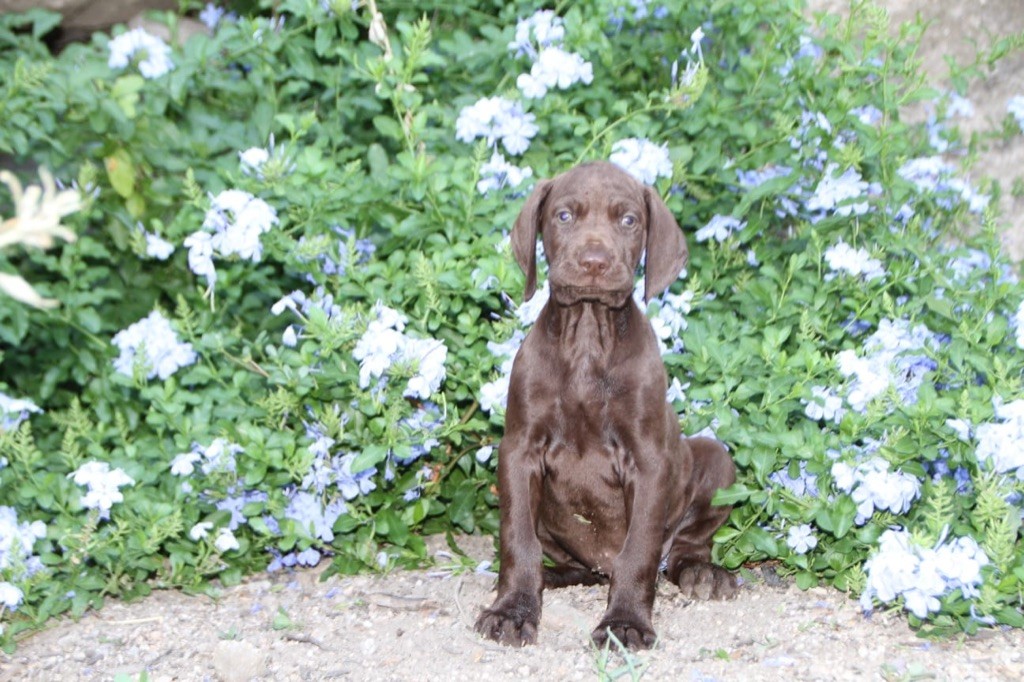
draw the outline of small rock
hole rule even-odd
[[[224,682],[245,682],[254,677],[258,677],[263,674],[265,663],[264,655],[259,649],[245,641],[233,640],[223,640],[218,643],[213,652],[213,667],[218,678]]]

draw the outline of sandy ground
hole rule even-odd
[[[805,592],[762,576],[749,576],[737,600],[707,604],[681,599],[671,585],[660,585],[654,622],[661,638],[655,650],[630,656],[603,657],[588,646],[588,634],[601,617],[606,598],[606,587],[574,588],[547,592],[538,645],[520,650],[504,648],[477,637],[471,628],[478,611],[493,599],[494,576],[448,570],[318,580],[319,571],[253,576],[245,584],[224,590],[216,599],[163,591],[133,604],[114,602],[76,622],[65,620],[21,642],[13,657],[0,653],[0,680],[111,680],[120,674],[133,681],[145,670],[151,680],[432,680],[455,681],[636,679],[659,680],[1024,680],[1024,631],[991,629],[976,636],[927,641],[916,636],[900,612],[862,613],[855,599],[822,587]],[[920,13],[931,21],[920,55],[933,85],[948,89],[946,54],[966,64],[980,45],[991,45],[996,37],[1024,31],[1022,0],[982,0],[972,3],[950,0],[891,0],[883,3],[896,23]],[[1010,197],[1013,180],[1024,170],[1024,134],[1007,141],[989,142],[980,153],[971,179],[980,184],[990,177],[1001,183],[1005,247],[1018,260],[1024,258],[1024,196]],[[964,130],[977,133],[1000,128],[1010,96],[1024,94],[1024,52],[1003,61],[968,91],[976,113],[958,122]],[[492,559],[491,540],[471,537],[460,542],[477,559]],[[847,6],[842,0],[814,0],[813,8],[835,10]]]

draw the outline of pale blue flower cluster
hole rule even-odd
[[[865,589],[861,596],[861,604],[865,610],[872,611],[875,600],[888,604],[902,596],[905,609],[922,619],[941,608],[939,598],[958,590],[966,600],[978,596],[982,578],[981,569],[989,563],[989,558],[972,537],[961,537],[946,543],[943,537],[934,548],[920,547],[913,542],[909,533],[903,529],[887,529],[880,538],[878,551],[867,560],[864,566],[867,579]]]
[[[141,366],[149,380],[155,377],[165,380],[182,367],[193,364],[198,358],[191,344],[179,342],[177,335],[170,323],[160,312],[154,310],[149,315],[116,334],[112,339],[112,343],[120,350],[120,354],[114,361],[114,367],[120,373],[132,377],[136,366]]]
[[[564,22],[553,10],[539,10],[529,17],[518,21],[515,30],[515,39],[507,45],[516,57],[525,56],[535,59],[538,53],[537,49],[561,44],[565,36]]]
[[[541,10],[517,23],[515,40],[509,43],[509,49],[517,56],[528,56],[533,62],[529,73],[520,74],[517,79],[517,87],[527,99],[542,99],[550,89],[556,88],[564,90],[579,82],[589,85],[593,80],[593,67],[578,54],[565,51],[561,46],[565,33],[563,20],[550,10]]]
[[[456,121],[456,138],[460,141],[469,143],[478,138],[485,139],[489,147],[495,147],[499,140],[509,154],[520,155],[526,151],[532,138],[536,135],[539,129],[535,122],[536,118],[532,113],[526,113],[520,103],[500,97],[480,98],[475,104],[462,108]]]
[[[614,143],[609,161],[627,172],[643,184],[652,185],[660,177],[672,178],[673,167],[669,154],[667,144],[659,145],[643,138],[625,138]]]
[[[815,386],[811,390],[813,395],[810,399],[804,398],[800,400],[805,406],[805,415],[813,421],[824,421],[839,424],[846,412],[843,406],[843,399],[830,388],[821,386]]]
[[[990,198],[977,192],[965,181],[954,176],[955,168],[938,156],[913,158],[902,165],[897,172],[902,178],[914,184],[920,192],[935,195],[937,204],[944,208],[951,209],[960,203],[966,204],[970,212],[981,213],[988,205]]]
[[[15,399],[0,391],[0,430],[4,430],[11,431],[17,428],[22,422],[28,418],[30,413],[42,413],[41,409],[31,401],[26,399]],[[5,465],[6,460],[0,457],[0,468]]]
[[[859,172],[854,168],[849,168],[839,175],[835,174],[839,166],[831,162],[824,170],[822,178],[811,197],[805,203],[806,209],[812,213],[810,220],[816,223],[830,213],[838,216],[863,215],[870,209],[870,204],[863,200],[867,194],[881,194],[881,188],[877,183],[870,184],[863,180]]]
[[[445,364],[448,349],[442,341],[429,338],[423,339],[415,338],[403,333],[407,320],[404,315],[378,301],[373,310],[373,316],[353,351],[353,357],[360,362],[359,386],[365,389],[370,387],[371,379],[378,379],[378,385],[384,382],[389,374],[404,372],[412,374],[402,395],[425,400],[438,390],[446,375]]]
[[[220,473],[233,473],[237,471],[236,455],[245,452],[241,445],[230,442],[225,438],[217,437],[207,447],[197,443],[193,443],[192,450],[177,455],[172,459],[170,467],[171,473],[178,476],[189,476],[193,474],[197,463],[204,475]]]
[[[1024,481],[1024,399],[1019,399],[1005,404],[997,397],[993,402],[995,420],[977,426],[973,431],[977,442],[976,456],[979,462],[985,464],[993,471],[1014,475],[1017,480]]]
[[[1014,117],[1022,132],[1024,132],[1024,96],[1018,95],[1009,99],[1007,105],[1007,110],[1010,115]]]
[[[926,374],[935,369],[936,365],[924,352],[938,344],[938,338],[923,325],[912,326],[908,321],[882,319],[875,333],[866,340],[862,356],[853,350],[844,350],[836,356],[839,372],[851,380],[845,397],[851,408],[860,413],[866,412],[868,404],[891,388],[895,389],[903,403],[912,404],[916,402],[918,390]]]
[[[634,299],[640,309],[646,312],[659,343],[662,354],[673,353],[679,353],[683,351],[682,333],[688,326],[686,316],[691,312],[694,291],[685,291],[677,295],[667,291],[658,298],[647,303],[643,302],[644,292],[644,285],[641,279],[634,288]]]
[[[773,472],[769,477],[770,482],[788,491],[796,497],[819,497],[818,476],[807,471],[807,462],[800,460],[797,475],[793,477],[788,469]]]
[[[856,249],[841,240],[837,243],[825,250],[824,257],[832,272],[825,276],[826,281],[832,279],[836,274],[845,273],[867,281],[884,278],[885,270],[880,260],[871,257],[869,252],[862,248]]]
[[[149,33],[141,27],[125,32],[110,40],[108,46],[110,53],[108,60],[108,66],[112,69],[125,69],[137,54],[142,53],[146,56],[137,63],[142,76],[148,79],[158,78],[175,68],[170,56],[171,49],[163,40]]]
[[[482,194],[503,189],[513,189],[518,187],[528,178],[532,177],[533,172],[531,167],[518,167],[508,162],[501,153],[495,150],[489,161],[482,166],[480,172],[481,178],[477,184],[477,190]]]
[[[109,519],[112,505],[123,501],[123,495],[120,491],[120,487],[134,485],[135,481],[120,468],[111,469],[109,463],[98,461],[91,461],[82,465],[75,471],[68,475],[77,485],[86,486],[87,492],[81,499],[82,506],[99,511],[99,519]]]
[[[836,462],[832,465],[831,472],[836,488],[850,495],[857,506],[856,524],[862,525],[868,521],[876,510],[889,511],[897,515],[906,513],[913,502],[920,496],[921,482],[915,476],[899,471],[890,471],[890,463],[878,455],[852,466],[845,462]]]
[[[527,99],[539,99],[544,97],[550,88],[564,90],[579,82],[590,84],[593,80],[593,68],[591,63],[583,59],[579,54],[568,52],[559,47],[544,47],[532,65],[529,73],[520,74],[517,79],[517,87]]]
[[[146,244],[146,255],[161,261],[167,260],[173,253],[175,249],[174,245],[156,234],[149,233],[142,229]]]
[[[938,153],[944,153],[950,151],[950,141],[947,137],[948,129],[946,124],[949,119],[956,117],[969,118],[974,115],[974,108],[972,103],[967,99],[954,92],[949,92],[945,97],[945,105],[942,112],[944,117],[939,119],[939,115],[934,109],[929,111],[926,123],[926,128],[929,139],[929,143]]]
[[[615,30],[622,30],[627,22],[640,22],[650,17],[657,19],[665,19],[670,12],[665,5],[659,5],[652,10],[650,0],[620,0],[618,4],[609,12],[608,24]]]
[[[8,506],[0,506],[0,575],[12,581],[21,581],[44,569],[39,557],[32,553],[36,540],[45,538],[47,530],[43,521],[19,522],[16,510]],[[19,588],[17,600],[12,588],[18,589],[10,582],[0,582],[0,586],[9,585],[6,589],[8,598],[0,600],[8,609],[14,610],[21,601]]]
[[[228,257],[234,255],[244,260],[258,262],[262,255],[261,235],[271,229],[278,221],[276,210],[261,199],[241,190],[225,190],[212,198],[210,207],[205,216],[202,229],[191,234],[183,244],[189,249],[188,260],[190,269],[197,275],[205,277],[210,287],[216,283],[217,275],[213,260],[213,256]]]
[[[695,237],[698,242],[703,242],[712,239],[718,242],[723,242],[734,234],[739,232],[746,227],[747,223],[732,216],[725,216],[716,214],[702,227],[696,231]]]

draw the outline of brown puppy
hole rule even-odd
[[[667,378],[651,324],[631,298],[635,271],[646,248],[645,299],[659,294],[676,279],[688,256],[682,231],[658,195],[612,164],[590,163],[538,183],[515,222],[511,239],[515,256],[526,275],[526,300],[536,289],[535,243],[539,231],[548,260],[551,296],[515,358],[510,381],[504,438],[501,442],[498,467],[500,506],[500,568],[497,599],[476,621],[477,632],[513,647],[535,642],[544,587],[611,582],[607,610],[591,637],[601,646],[610,632],[630,648],[648,648],[655,643],[652,611],[659,566],[664,560],[666,576],[688,596],[723,599],[736,594],[734,575],[710,563],[711,536],[727,517],[730,508],[709,505],[714,492],[734,482],[735,467],[722,444],[706,438],[681,438],[677,417],[666,400]],[[555,565],[542,567],[543,555]]]

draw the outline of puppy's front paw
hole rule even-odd
[[[621,643],[631,650],[649,649],[654,646],[657,638],[655,631],[648,623],[626,618],[613,618],[605,617],[591,635],[592,640],[599,648],[604,647],[612,634]]]
[[[681,594],[686,598],[707,600],[712,599],[718,600],[734,598],[738,592],[738,583],[735,575],[722,567],[705,562],[695,562],[682,566],[677,579]]]
[[[481,613],[476,622],[475,629],[478,633],[502,644],[518,648],[536,642],[537,632],[541,609],[539,599],[523,593],[513,593],[503,597],[499,597],[492,606]]]

